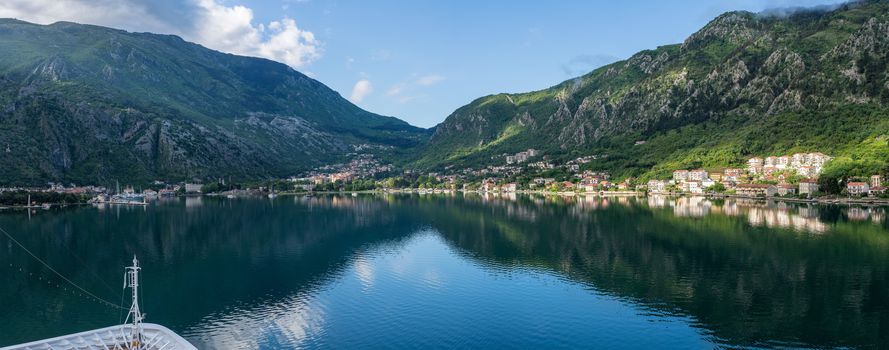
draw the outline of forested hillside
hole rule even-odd
[[[472,167],[504,163],[499,155],[534,148],[556,160],[596,154],[605,156],[585,166],[614,172],[618,176],[664,177],[674,169],[739,165],[749,156],[818,151],[838,157],[827,170],[866,174],[886,167],[889,156],[889,14],[889,4],[883,0],[850,3],[832,10],[804,10],[787,15],[734,12],[723,14],[679,44],[668,45],[641,52],[621,61],[538,92],[486,96],[460,108],[436,128],[434,135],[414,164],[419,168]]]
[[[391,117],[381,116],[362,110],[319,82],[277,62],[216,52],[175,36],[128,32],[95,26],[61,22],[46,26],[14,20],[0,20],[0,183],[5,184],[37,184],[49,181],[108,184],[117,179],[131,183],[162,179],[198,179],[228,177],[239,179],[281,177],[339,160],[359,147],[365,152],[388,154],[426,142],[428,132]]]

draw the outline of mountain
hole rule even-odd
[[[776,155],[815,150],[838,157],[831,166],[862,175],[885,168],[889,155],[889,3],[882,1],[860,1],[829,9],[812,9],[760,13],[732,12],[721,15],[681,43],[639,52],[628,59],[598,68],[590,73],[540,91],[484,96],[456,110],[442,122],[412,164],[418,168],[437,169],[505,164],[502,156],[535,147],[554,160],[565,160],[581,156],[596,155],[600,156],[585,167],[611,171],[620,177],[637,176],[644,178],[665,177],[674,169],[742,165],[748,156]]]
[[[135,33],[89,25],[61,22],[44,26],[5,18],[0,21],[0,184],[53,182],[106,183],[116,180],[131,182],[166,179],[234,177],[239,179],[289,175],[321,164],[341,160],[345,154],[359,150],[386,155],[426,142],[428,132],[391,117],[380,116],[360,109],[323,84],[280,63],[264,59],[238,56],[214,51],[170,35]]]

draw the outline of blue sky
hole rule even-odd
[[[521,92],[542,89],[586,72],[602,64],[627,57],[640,50],[679,42],[722,12],[733,10],[761,11],[769,8],[804,7],[841,3],[835,0],[810,0],[562,1],[419,1],[225,0],[5,0],[0,6],[0,17],[14,17],[41,23],[65,20],[111,26],[129,30],[172,33],[221,51],[266,57],[284,62],[324,83],[369,111],[400,118],[418,126],[431,127],[440,122],[455,109],[481,96],[502,92]]]

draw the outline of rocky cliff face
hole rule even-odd
[[[523,94],[503,94],[481,98],[457,110],[438,126],[418,166],[438,167],[441,159],[469,165],[498,161],[493,155],[514,152],[531,147],[544,150],[553,156],[590,152],[635,154],[643,158],[646,147],[632,147],[635,141],[657,139],[666,133],[706,125],[739,129],[746,124],[756,124],[792,113],[830,110],[859,104],[882,109],[889,100],[889,75],[886,68],[889,61],[889,5],[881,0],[848,4],[832,11],[803,11],[784,17],[738,12],[721,15],[682,43],[641,52],[624,61],[612,64],[545,90]],[[651,167],[670,159],[685,158],[685,152],[709,142],[715,147],[729,147],[738,160],[743,154],[768,150],[747,148],[740,145],[701,140],[687,145],[688,150],[672,145],[677,152],[660,152],[668,157],[638,165]]]
[[[372,144],[388,148],[408,148],[426,141],[426,131],[390,117],[379,116],[358,108],[324,85],[284,65],[269,60],[236,56],[213,51],[172,36],[128,32],[66,22],[45,26],[12,20],[0,20],[0,141],[4,152],[0,154],[0,183],[39,183],[44,181],[107,182],[116,179],[137,181],[218,177],[254,178],[285,175],[339,158],[359,145]]]

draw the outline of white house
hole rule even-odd
[[[806,179],[799,182],[798,189],[799,194],[804,194],[811,195],[817,192],[819,188],[817,182],[812,179]]]
[[[847,190],[850,195],[867,195],[870,191],[870,186],[865,182],[848,182],[847,185]]]

